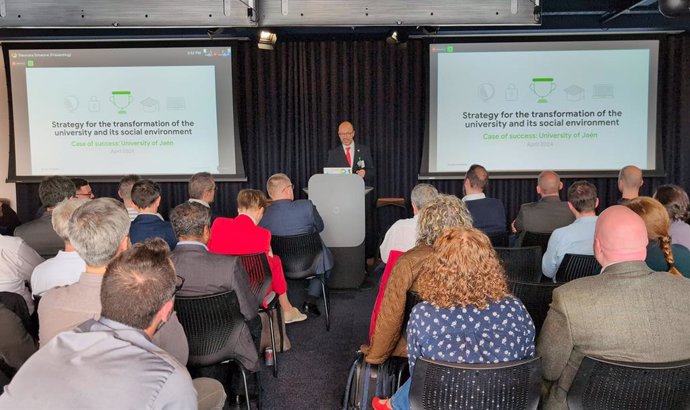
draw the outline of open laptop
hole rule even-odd
[[[323,173],[326,174],[351,174],[353,170],[349,167],[326,167],[324,168],[323,169]]]

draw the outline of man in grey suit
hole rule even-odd
[[[570,211],[565,201],[561,201],[559,193],[563,186],[559,176],[556,172],[546,170],[540,173],[537,180],[536,192],[540,197],[540,201],[528,203],[522,205],[516,218],[512,224],[512,231],[519,235],[518,242],[518,246],[525,232],[547,233],[551,233],[556,229],[569,225],[574,221],[574,217]]]
[[[310,200],[294,200],[294,187],[287,175],[279,173],[271,176],[267,182],[267,191],[272,201],[271,205],[267,207],[261,220],[258,225],[269,230],[273,236],[287,236],[321,232],[324,228],[324,223],[315,206]],[[309,284],[307,300],[302,307],[304,312],[316,316],[321,315],[315,303],[322,294],[320,279],[312,279]],[[317,274],[322,275],[327,274],[333,267],[333,257],[329,249],[322,242],[322,254],[316,268]]]
[[[537,343],[537,351],[543,359],[545,386],[549,392],[544,403],[544,409],[567,409],[566,398],[581,361],[586,356],[630,362],[669,362],[690,359],[690,327],[687,322],[690,309],[690,280],[667,272],[654,272],[645,263],[647,241],[647,232],[643,220],[628,208],[616,205],[605,210],[598,218],[595,230],[594,255],[603,268],[601,274],[572,281],[554,290],[552,303]]]

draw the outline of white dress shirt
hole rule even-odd
[[[67,252],[65,251],[59,251],[55,257],[47,260],[35,267],[31,276],[31,282],[32,294],[35,296],[40,296],[48,290],[55,287],[73,284],[79,280],[81,273],[85,271],[85,261],[74,251]]]
[[[25,243],[25,241],[18,237],[6,236],[0,235],[0,291],[5,291],[15,293],[21,295],[25,300],[30,313],[34,310],[31,294],[25,284],[25,282],[30,281],[34,268],[44,260],[39,254]]]

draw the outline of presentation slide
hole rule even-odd
[[[548,169],[564,171],[613,171],[632,163],[646,170],[654,170],[656,166],[656,116],[658,40],[643,41],[606,41],[531,43],[431,44],[430,115],[428,173],[464,173],[472,163],[478,163],[495,172],[530,172]]]
[[[154,176],[183,176],[206,170],[215,175],[243,175],[236,142],[232,100],[231,49],[227,47],[177,48],[10,50],[16,176],[72,175],[77,176],[117,176],[133,173]]]

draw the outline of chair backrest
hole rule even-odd
[[[542,377],[541,357],[521,361],[492,364],[463,364],[436,362],[423,358],[418,358],[415,365],[410,392],[411,409],[415,410],[430,409],[437,410],[454,409],[500,409],[504,410],[519,409],[536,409],[539,401]]]
[[[406,335],[407,326],[411,312],[415,305],[423,301],[418,293],[408,290],[406,293],[406,298],[404,312],[404,318],[402,324],[403,324],[402,329],[402,334]]]
[[[316,274],[316,265],[318,258],[322,251],[322,243],[319,233],[306,234],[287,236],[272,236],[271,245],[273,253],[280,257],[286,278],[298,279],[314,275]]]
[[[546,251],[551,234],[552,233],[545,233],[531,232],[527,231],[524,235],[522,239],[521,246],[525,247],[532,246],[539,246],[543,254]]]
[[[568,394],[568,405],[571,410],[582,409],[602,410],[612,408],[629,409],[643,408],[647,410],[685,410],[690,409],[690,360],[670,363],[659,363],[651,364],[618,362],[589,357],[585,357],[582,362]]]
[[[512,248],[504,247],[495,247],[497,254],[503,265],[508,279],[529,282],[540,282],[542,275],[541,265],[542,253],[541,249],[537,246],[529,247],[516,247]]]
[[[256,253],[258,254],[240,255],[239,258],[248,276],[248,281],[253,294],[255,295],[260,305],[262,305],[265,297],[271,285],[272,277],[269,263],[265,253]]]
[[[558,283],[549,282],[539,283],[533,283],[509,280],[508,283],[512,294],[523,302],[534,323],[537,335],[538,335],[546,317],[552,300],[553,290],[562,284]]]
[[[18,316],[27,330],[31,333],[32,329],[31,318],[25,299],[18,293],[2,291],[0,294],[0,304],[2,304],[9,310]]]
[[[201,367],[219,363],[236,357],[236,350],[244,321],[235,292],[231,291],[213,295],[197,297],[187,297],[175,296],[175,308],[179,320],[185,331],[189,346],[189,354],[188,365],[194,367]]]
[[[503,231],[501,232],[494,232],[485,234],[489,237],[491,242],[494,247],[509,247],[509,235],[507,231]]]
[[[583,277],[595,275],[601,271],[601,266],[593,255],[569,254],[565,254],[557,271],[556,276],[556,282],[566,282]]]

